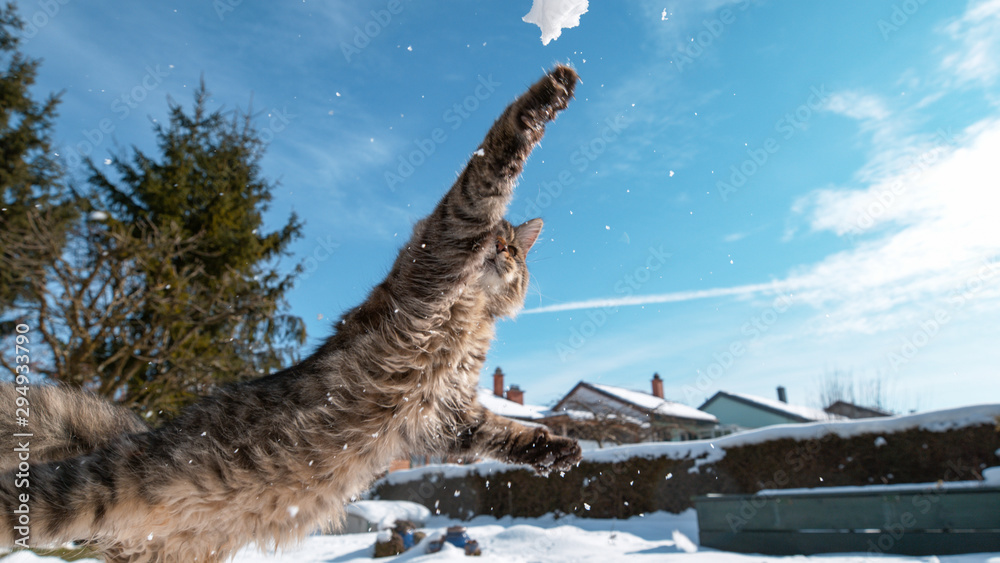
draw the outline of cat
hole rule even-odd
[[[192,405],[159,429],[112,435],[91,452],[30,466],[30,489],[15,489],[12,471],[0,478],[0,503],[9,521],[0,528],[0,544],[14,545],[19,494],[30,493],[30,545],[86,539],[112,563],[179,563],[224,561],[251,541],[262,548],[285,547],[328,520],[343,521],[345,502],[364,491],[393,459],[413,454],[481,455],[533,467],[539,474],[568,470],[582,459],[577,441],[553,435],[543,427],[529,427],[486,410],[477,400],[478,379],[499,318],[513,316],[523,306],[529,281],[525,259],[543,227],[539,218],[515,227],[503,218],[526,160],[547,126],[570,102],[578,77],[573,68],[557,65],[511,104],[495,122],[457,180],[430,215],[418,222],[387,276],[361,304],[341,317],[332,336],[304,361],[283,371],[222,389]]]
[[[124,434],[145,432],[151,429],[129,409],[105,401],[91,394],[56,386],[16,386],[12,383],[2,383],[0,387],[0,405],[16,405],[17,397],[24,396],[27,402],[29,427],[18,427],[13,416],[0,417],[0,473],[15,469],[20,464],[18,442],[28,442],[28,456],[31,463],[56,461],[91,452]],[[14,434],[32,434],[23,438]],[[18,389],[25,390],[25,395],[19,394]]]

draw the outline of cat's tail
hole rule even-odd
[[[84,541],[93,543],[103,550],[123,528],[123,524],[129,517],[143,525],[150,510],[139,499],[139,483],[131,472],[131,463],[149,446],[149,437],[153,432],[137,434],[123,434],[111,439],[107,445],[91,453],[40,464],[31,463],[33,456],[30,440],[25,440],[19,449],[27,453],[28,462],[0,475],[0,546],[19,547],[50,547],[70,541]],[[113,561],[134,561],[114,557]]]
[[[150,429],[141,419],[126,408],[116,405],[85,392],[58,386],[16,386],[11,383],[0,383],[0,473],[16,469],[23,462],[34,464],[65,459],[94,451],[121,435],[145,432]]]

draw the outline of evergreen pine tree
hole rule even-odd
[[[50,140],[50,134],[59,96],[51,95],[42,103],[31,98],[29,89],[35,82],[39,62],[26,57],[18,50],[23,24],[11,3],[0,8],[0,156],[0,230],[29,237],[32,223],[43,214],[56,237],[54,248],[36,249],[45,255],[35,256],[35,263],[51,262],[64,244],[66,232],[76,217],[76,205],[61,182],[62,171],[54,156]],[[21,268],[0,268],[0,311],[4,311],[18,296],[24,294],[28,278],[43,273]],[[13,249],[0,246],[0,252],[8,256]]]
[[[154,158],[133,147],[131,159],[112,157],[113,179],[88,162],[94,198],[108,207],[113,223],[130,226],[129,236],[140,241],[151,230],[169,232],[190,247],[172,258],[169,267],[154,261],[141,269],[147,287],[162,287],[161,294],[151,297],[135,318],[137,334],[147,330],[146,325],[163,323],[173,351],[170,357],[146,363],[123,385],[125,402],[143,408],[174,411],[218,383],[249,378],[280,368],[294,356],[293,348],[306,340],[303,320],[287,314],[284,296],[300,268],[281,276],[275,264],[302,229],[294,214],[278,231],[263,233],[263,216],[275,185],[262,177],[259,164],[264,148],[249,113],[234,112],[231,116],[207,109],[208,93],[201,83],[190,115],[179,104],[171,103],[169,124],[154,126],[161,158]],[[114,354],[117,348],[111,345],[105,354]],[[144,362],[145,357],[133,357],[134,362]]]
[[[171,102],[169,123],[155,126],[160,155],[151,156],[133,148],[131,158],[115,157],[108,175],[88,161],[89,178],[79,194],[67,188],[49,141],[58,95],[38,104],[28,95],[39,65],[17,51],[22,23],[9,3],[0,13],[0,150],[4,154],[0,167],[0,326],[24,322],[31,327],[33,381],[47,379],[87,389],[130,406],[152,421],[169,416],[219,384],[266,374],[291,362],[306,336],[302,319],[288,314],[285,296],[300,268],[283,275],[277,265],[291,241],[300,235],[301,226],[294,215],[277,231],[264,233],[263,218],[275,185],[262,177],[259,164],[264,148],[249,114],[208,111],[205,86],[198,88],[192,113]],[[11,357],[0,354],[0,364],[12,372]]]

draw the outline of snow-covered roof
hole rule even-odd
[[[727,396],[738,400],[745,403],[751,403],[772,411],[777,411],[790,417],[802,419],[806,421],[824,421],[847,420],[847,417],[828,413],[820,409],[790,404],[774,399],[770,399],[753,395],[720,391],[717,395],[707,401],[702,408],[718,396]]]
[[[609,385],[588,383],[592,387],[626,402],[661,415],[710,422],[718,422],[715,416],[692,407],[660,398],[650,394]]]
[[[544,418],[543,412],[547,410],[545,407],[534,405],[523,405],[507,399],[495,396],[491,390],[483,388],[478,388],[478,397],[481,404],[493,413],[510,418],[515,418],[528,420],[532,420]]]
[[[839,399],[824,409],[825,412],[836,414],[838,409],[846,411],[851,413],[872,416],[892,416],[892,412],[876,407],[859,405]],[[859,416],[848,416],[848,418],[859,418]]]

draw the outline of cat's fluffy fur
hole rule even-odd
[[[9,521],[0,527],[0,544],[12,545],[18,492],[30,492],[31,545],[86,539],[103,550],[108,562],[189,562],[223,561],[251,541],[267,548],[297,540],[326,520],[341,520],[344,503],[367,488],[392,459],[416,453],[479,454],[510,462],[530,464],[541,473],[568,469],[581,459],[577,442],[494,415],[477,402],[477,383],[498,318],[514,314],[523,304],[529,280],[524,258],[542,227],[537,219],[516,227],[502,219],[519,173],[546,126],[569,103],[578,77],[570,67],[557,66],[505,110],[448,193],[429,216],[418,223],[387,277],[361,305],[348,312],[336,326],[336,333],[308,359],[279,373],[227,388],[198,402],[161,429],[135,433],[130,421],[104,439],[91,440],[92,452],[30,467],[30,490],[17,490],[11,472],[0,478],[0,504]],[[42,391],[31,389],[33,401]]]
[[[150,430],[142,420],[126,408],[109,403],[91,394],[54,386],[30,386],[28,390],[29,427],[18,427],[14,416],[0,416],[0,473],[15,469],[19,465],[17,442],[29,442],[30,461],[34,464],[64,459],[93,451],[124,434],[145,432]],[[12,415],[19,394],[14,384],[0,384],[0,405],[9,406]],[[31,433],[30,440],[14,438],[16,433]]]

